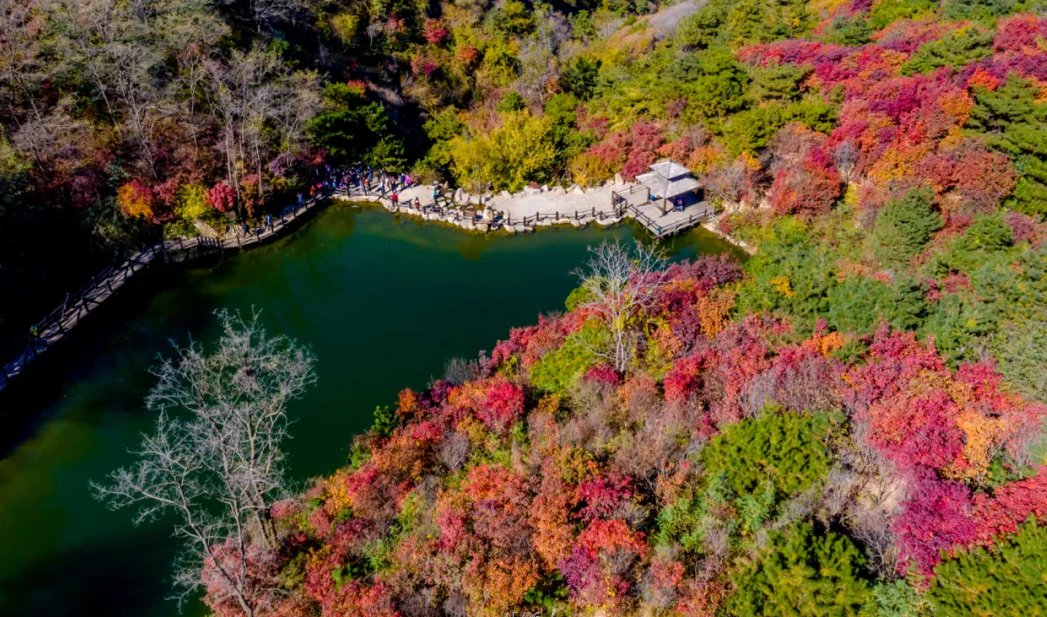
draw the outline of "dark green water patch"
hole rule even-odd
[[[392,403],[401,387],[424,387],[452,357],[475,357],[478,350],[488,349],[513,326],[533,323],[539,313],[561,310],[563,299],[576,283],[570,272],[585,261],[586,247],[612,237],[627,238],[642,234],[633,227],[554,229],[517,237],[472,235],[390,215],[376,208],[334,206],[284,240],[209,265],[159,274],[121,297],[18,388],[20,394],[1,401],[0,416],[28,419],[12,425],[0,465],[0,615],[40,617],[114,615],[161,617],[177,615],[176,605],[165,600],[174,545],[163,523],[132,528],[129,512],[110,512],[89,497],[88,482],[131,460],[127,451],[152,424],[141,403],[152,382],[146,369],[171,348],[169,341],[210,340],[216,335],[212,314],[216,308],[261,309],[264,325],[310,346],[318,357],[318,385],[292,407],[294,440],[288,446],[290,467],[299,482],[344,464],[352,436],[369,426],[374,406]],[[732,250],[703,230],[675,238],[666,246],[678,258]],[[201,606],[192,606],[185,614],[201,614]]]

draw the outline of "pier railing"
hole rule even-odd
[[[593,207],[588,210],[578,210],[566,213],[557,211],[549,212],[537,212],[514,220],[509,214],[506,219],[506,225],[519,224],[533,228],[542,223],[548,222],[556,224],[561,223],[582,222],[594,220],[603,222],[620,218],[620,214],[613,212],[607,212]]]
[[[655,235],[656,238],[661,238],[669,236],[692,227],[713,216],[713,211],[710,209],[706,209],[700,212],[690,214],[686,219],[681,219],[665,224],[660,223],[656,220],[640,210],[639,206],[632,204],[628,204],[626,208],[630,216],[637,220]]]
[[[670,224],[661,227],[660,232],[655,236],[659,238],[669,236],[689,228],[693,227],[703,221],[712,217],[713,213],[709,210],[701,213],[696,213],[689,215],[687,219],[682,219]]]

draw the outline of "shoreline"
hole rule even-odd
[[[487,198],[470,196],[458,190],[455,194],[464,204],[445,199],[445,203],[463,207],[413,207],[405,205],[394,206],[389,198],[378,194],[335,190],[312,198],[297,206],[288,206],[266,226],[252,228],[242,235],[239,226],[218,237],[177,238],[160,242],[99,273],[84,287],[67,297],[67,301],[53,310],[32,326],[32,337],[11,360],[0,366],[0,394],[42,354],[65,339],[82,320],[113,296],[140,271],[151,269],[152,264],[175,265],[234,251],[243,251],[282,237],[310,214],[324,209],[333,202],[377,206],[394,215],[403,215],[470,233],[514,235],[554,227],[582,228],[594,223],[602,227],[610,227],[630,219],[658,240],[700,226],[726,243],[752,255],[754,248],[713,228],[717,216],[659,236],[628,210],[616,211],[610,202],[612,181],[587,192],[579,187],[537,190],[529,189],[515,195],[505,193]],[[534,205],[521,203],[528,197],[545,196],[545,200],[538,200],[539,206],[549,203],[548,198],[567,194],[590,197],[584,200],[575,199],[575,210],[565,213],[557,210],[550,212]],[[405,204],[432,191],[431,185],[417,185],[404,190]],[[577,202],[601,198],[592,193],[607,193],[606,206],[581,208]],[[520,198],[515,216],[505,201]]]
[[[743,251],[750,256],[754,256],[757,252],[757,248],[744,241],[724,232],[718,228],[717,224],[721,215],[723,214],[719,214],[701,225],[702,227],[722,240]]]
[[[487,233],[503,230],[512,234],[533,231],[540,227],[559,225],[582,227],[594,222],[602,226],[610,226],[630,218],[658,240],[701,226],[748,254],[752,254],[752,247],[715,229],[708,227],[705,222],[716,219],[712,205],[705,201],[694,204],[680,210],[659,208],[656,201],[648,200],[645,188],[634,183],[627,183],[617,177],[598,186],[587,189],[574,185],[568,188],[530,187],[514,194],[505,191],[474,196],[458,188],[450,199],[441,193],[434,194],[432,185],[415,185],[395,191],[362,190],[358,187],[336,190],[330,195],[334,199],[351,202],[370,202],[381,206],[388,211],[442,223],[468,231]],[[393,204],[390,194],[398,194],[398,204]]]

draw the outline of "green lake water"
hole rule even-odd
[[[532,324],[539,313],[557,311],[576,281],[570,272],[585,261],[586,247],[611,237],[628,238],[641,233],[630,227],[545,230],[524,236],[481,236],[392,216],[378,208],[332,206],[291,235],[272,244],[205,266],[151,273],[124,292],[0,401],[0,615],[46,617],[111,615],[157,617],[177,616],[177,605],[164,599],[170,592],[168,570],[176,550],[167,525],[156,523],[132,528],[129,511],[110,512],[90,497],[87,483],[132,460],[127,451],[152,424],[141,403],[152,382],[146,369],[176,341],[184,344],[189,336],[208,343],[215,336],[214,309],[261,309],[264,325],[309,345],[317,356],[318,384],[291,408],[294,440],[288,444],[290,468],[298,482],[343,465],[352,436],[369,426],[374,406],[393,403],[401,387],[424,387],[452,357],[473,357],[506,335],[510,326]],[[700,229],[673,239],[666,247],[675,259],[733,249]],[[183,614],[199,615],[203,608],[193,604]]]

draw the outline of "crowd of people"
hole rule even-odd
[[[404,207],[426,212],[446,213],[451,204],[445,193],[447,185],[438,181],[432,185],[430,194],[431,202],[423,204],[420,197],[401,201],[401,192],[415,185],[415,181],[408,173],[391,174],[369,166],[357,165],[344,170],[329,170],[328,179],[320,183],[319,190],[325,189],[351,192],[355,190],[364,195],[373,195],[388,198],[395,209]]]
[[[390,173],[370,166],[356,165],[346,168],[336,168],[328,165],[323,172],[323,177],[311,185],[306,193],[298,193],[296,204],[291,207],[295,210],[305,206],[306,200],[336,192],[352,193],[377,196],[389,199],[394,209],[407,208],[423,213],[434,213],[443,217],[451,210],[452,202],[447,196],[448,185],[439,181],[433,183],[429,194],[431,201],[423,203],[421,198],[416,196],[412,199],[402,199],[401,192],[418,184],[408,173]],[[271,228],[273,220],[269,216],[265,226]],[[473,216],[478,220],[484,217],[477,213]],[[264,227],[260,227],[255,231],[260,232]],[[245,227],[245,236],[249,228]]]

